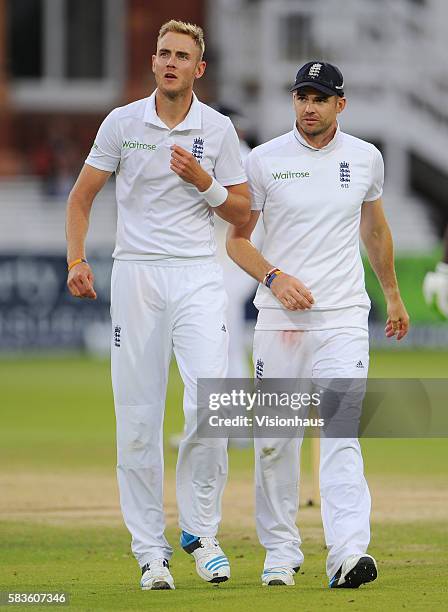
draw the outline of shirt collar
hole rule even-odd
[[[332,140],[325,146],[321,148],[317,148],[310,145],[300,133],[297,128],[296,121],[294,121],[293,132],[295,139],[302,145],[311,150],[316,151],[326,151],[334,149],[340,137],[340,127],[337,122],[337,128],[334,136]]]
[[[188,112],[184,120],[169,131],[185,131],[193,129],[202,129],[202,113],[201,104],[194,93],[192,95],[192,103]],[[156,110],[156,90],[147,99],[144,115],[144,122],[164,129],[169,130],[165,123],[158,117]]]

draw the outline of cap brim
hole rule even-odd
[[[300,82],[299,84],[295,84],[290,90],[290,93],[302,88],[309,87],[317,90],[327,94],[327,95],[332,96],[336,95],[341,97],[345,94],[342,90],[336,91],[317,82],[310,81],[308,82]]]

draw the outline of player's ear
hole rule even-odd
[[[153,54],[152,57],[152,72],[155,73],[155,67],[156,55]]]
[[[345,108],[346,106],[346,102],[347,102],[345,97],[339,97],[338,95],[337,102],[337,112],[338,114],[342,112]]]
[[[199,61],[196,67],[195,74],[195,78],[198,79],[202,77],[205,71],[206,67],[206,63],[204,60],[200,60],[202,61]]]

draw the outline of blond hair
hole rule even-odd
[[[199,26],[190,23],[172,19],[161,26],[158,37],[158,41],[169,32],[173,32],[187,35],[191,37],[200,51],[200,59],[201,61],[205,50],[204,34],[203,29]]]

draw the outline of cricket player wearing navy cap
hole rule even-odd
[[[291,90],[296,117],[292,131],[255,148],[248,156],[246,166],[252,203],[252,215],[245,227],[229,228],[227,247],[231,258],[260,283],[254,302],[259,311],[254,338],[253,358],[259,375],[267,378],[328,379],[352,379],[364,389],[369,364],[368,321],[370,301],[364,287],[364,272],[358,243],[361,235],[373,268],[381,284],[387,306],[386,336],[402,339],[408,331],[409,318],[400,296],[394,268],[392,238],[383,210],[382,197],[384,168],[381,153],[371,144],[342,132],[336,119],[346,106],[343,78],[339,68],[322,61],[312,61],[301,67]],[[321,437],[320,486],[322,516],[328,553],[327,574],[332,588],[355,588],[377,577],[376,561],[366,553],[370,538],[370,494],[363,472],[363,462],[358,438]],[[294,585],[294,575],[304,560],[299,532],[295,523],[298,507],[299,455],[303,434],[302,430],[296,438],[255,439],[256,483],[256,520],[258,536],[266,551],[262,585]],[[260,213],[263,217],[265,237],[261,254],[249,240]]]
[[[152,63],[157,89],[147,98],[113,110],[102,123],[90,153],[69,198],[67,216],[68,260],[68,287],[75,297],[95,298],[94,279],[85,254],[85,241],[92,202],[111,174],[115,171],[118,218],[111,287],[112,345],[111,365],[117,427],[117,471],[123,517],[132,537],[132,550],[142,569],[141,589],[174,589],[174,582],[168,566],[172,550],[164,535],[162,430],[169,362],[174,350],[185,388],[184,396],[185,436],[180,445],[177,468],[177,495],[182,548],[194,557],[198,574],[212,584],[229,579],[230,565],[216,538],[221,512],[221,500],[227,473],[227,439],[201,439],[196,433],[196,384],[199,377],[219,378],[226,377],[228,342],[225,295],[221,269],[215,259],[214,212],[230,223],[245,224],[250,216],[249,194],[240,155],[238,138],[230,119],[200,102],[193,93],[193,84],[205,71],[203,31],[197,26],[172,20],[161,27]]]

